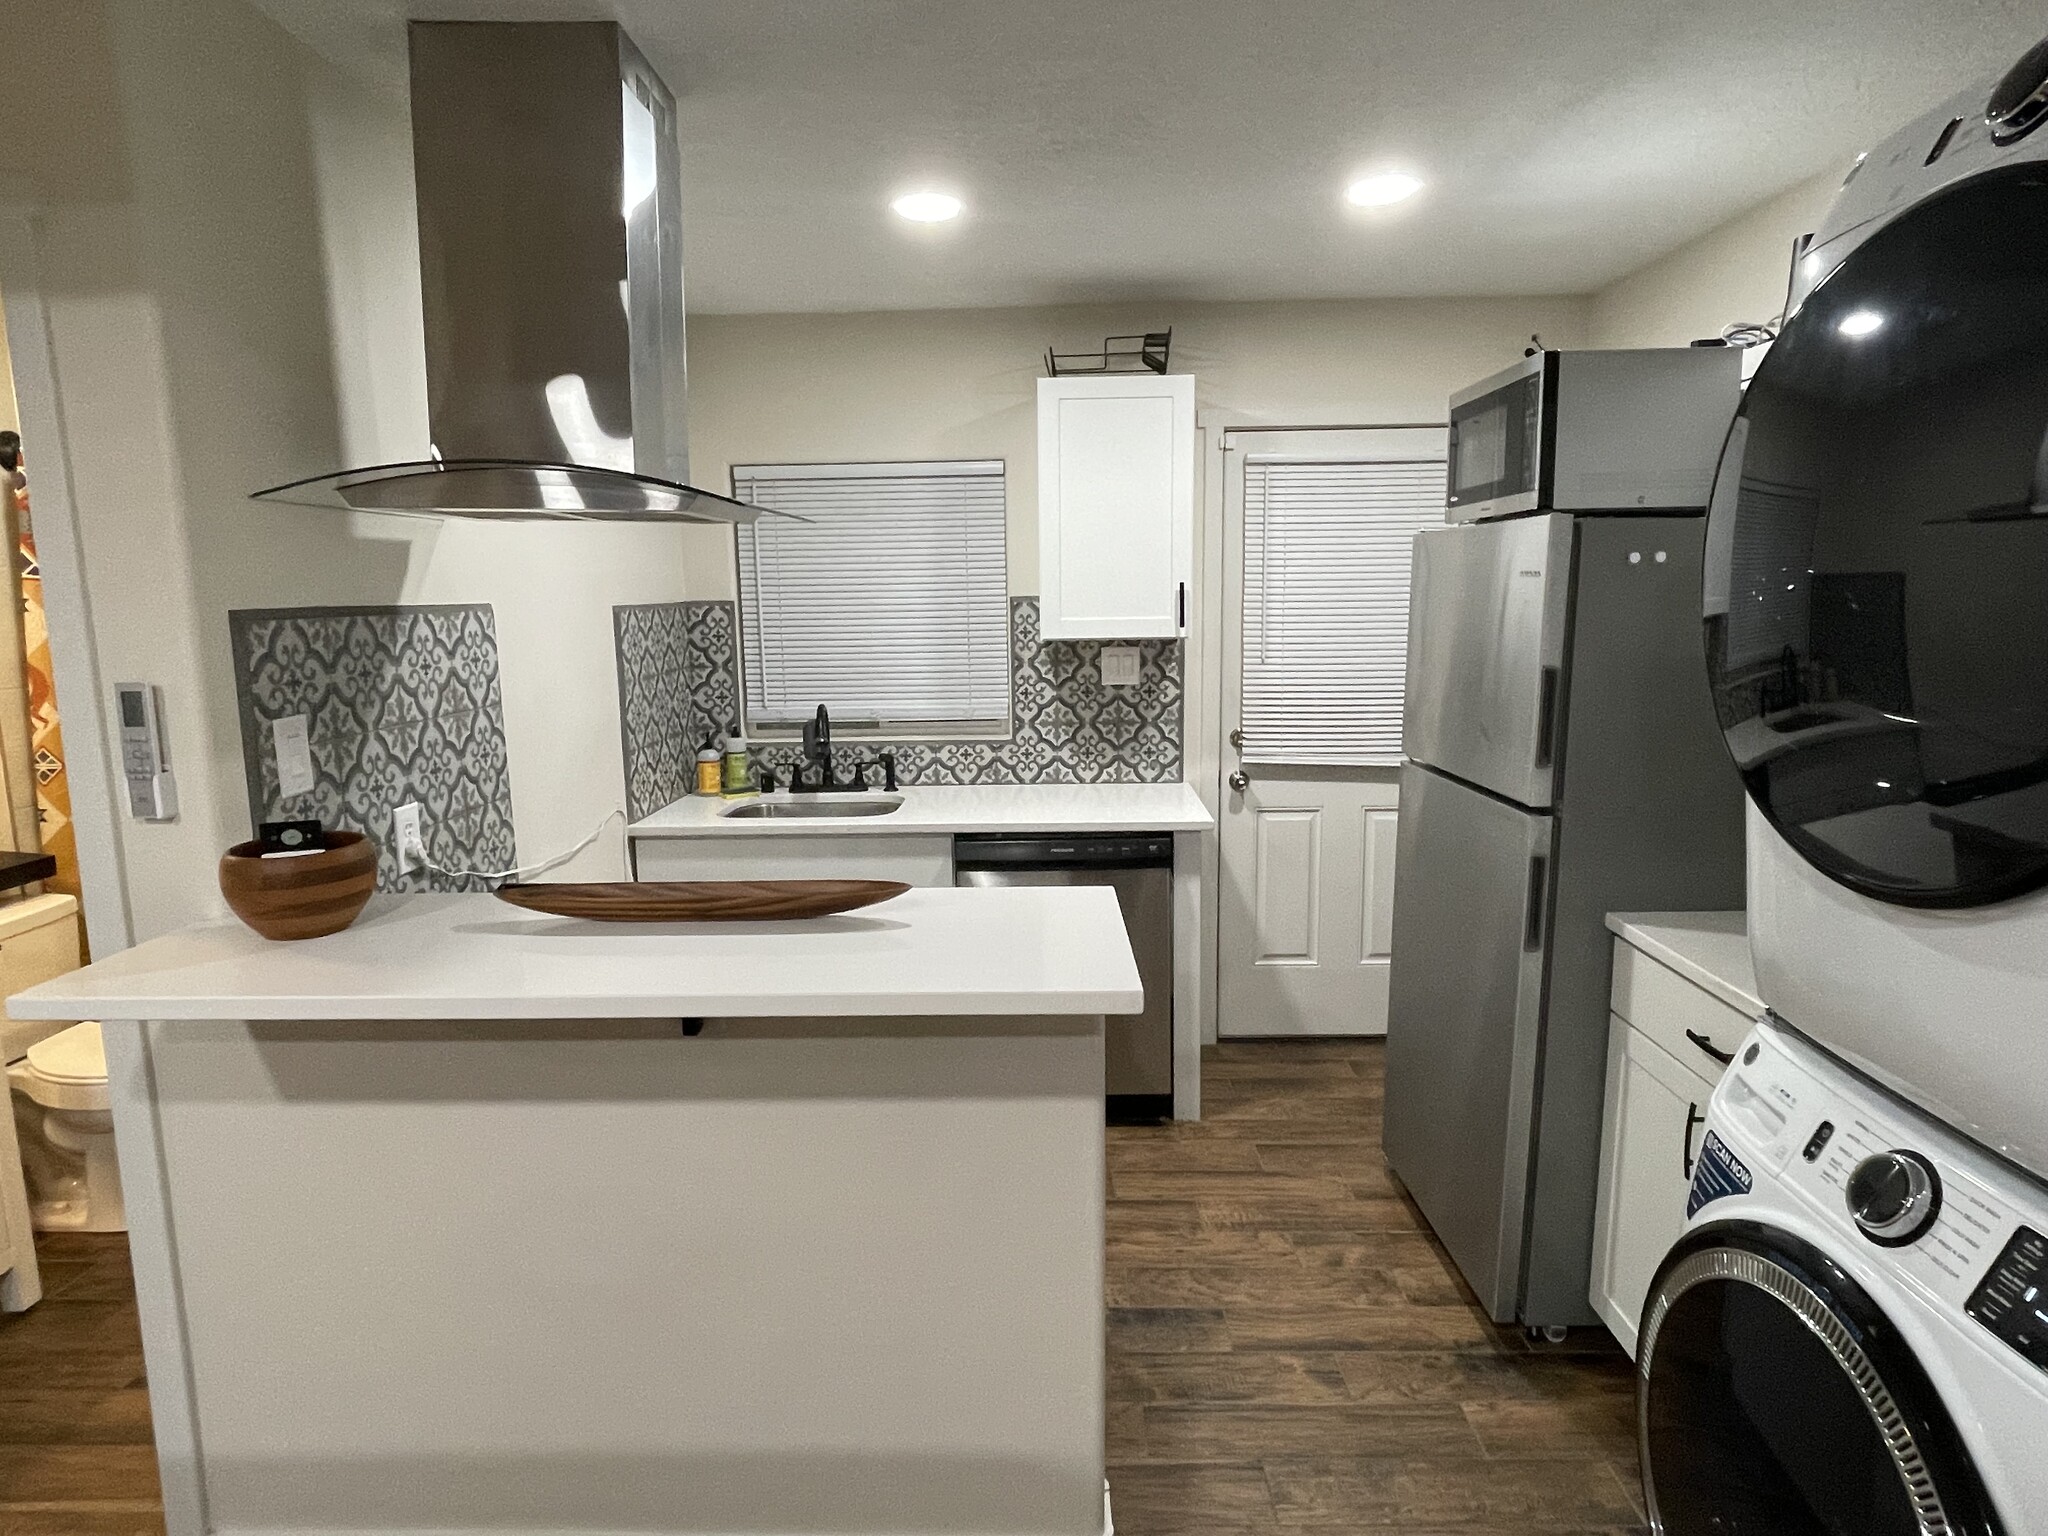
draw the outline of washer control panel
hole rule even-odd
[[[1965,1305],[1969,1315],[2036,1365],[2048,1370],[2048,1237],[2022,1224]]]
[[[2000,1341],[2015,1371],[2048,1371],[2048,1202],[2035,1187],[1974,1146],[1855,1076],[1772,1022],[1760,1024],[1718,1085],[1708,1116],[1708,1143],[1722,1144],[1730,1161],[1797,1192],[1819,1220],[1839,1234],[1844,1257],[1859,1247],[1917,1292]],[[1725,1209],[1717,1201],[1700,1208],[1700,1219],[1711,1219]]]

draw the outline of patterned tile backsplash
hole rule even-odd
[[[325,823],[363,831],[379,844],[379,890],[488,889],[492,882],[424,872],[401,875],[389,844],[392,810],[409,800],[421,804],[429,857],[452,868],[504,869],[517,863],[493,610],[479,605],[237,611],[229,614],[251,821],[317,816]],[[280,796],[271,722],[296,714],[307,715],[316,783],[313,792],[286,800]]]
[[[733,605],[715,602],[677,602],[613,607],[622,735],[629,820],[638,820],[692,790],[695,752],[708,733],[723,734],[737,718],[736,650],[733,639]]]
[[[1036,598],[1011,598],[1013,732],[1010,738],[894,744],[900,782],[906,785],[1177,781],[1182,773],[1182,646],[1178,640],[1125,641],[1140,652],[1140,679],[1136,686],[1109,688],[1099,682],[1100,641],[1041,641]],[[630,813],[635,820],[690,791],[694,749],[708,731],[721,731],[738,716],[736,610],[730,602],[693,602],[614,609],[618,640],[622,727]],[[776,743],[755,754],[785,782],[800,752],[794,743]],[[836,752],[841,775],[885,748],[848,745]]]

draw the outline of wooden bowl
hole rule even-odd
[[[232,846],[219,861],[219,885],[228,905],[243,922],[267,940],[295,940],[329,935],[347,928],[361,913],[376,886],[377,852],[375,844],[359,832],[335,831],[327,834],[327,847],[318,852],[284,858],[262,859],[258,841],[248,841]]]

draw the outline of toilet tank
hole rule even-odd
[[[0,900],[0,1000],[81,966],[78,899],[64,893]],[[0,1063],[11,1063],[23,1057],[30,1046],[66,1027],[65,1023],[17,1021],[0,1017]]]

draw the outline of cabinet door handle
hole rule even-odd
[[[1177,627],[1184,631],[1187,626],[1186,595],[1186,582],[1177,583]]]
[[[1685,1177],[1690,1180],[1693,1174],[1695,1163],[1693,1152],[1693,1134],[1696,1127],[1704,1122],[1704,1116],[1700,1113],[1696,1102],[1689,1102],[1684,1135],[1684,1144],[1682,1154],[1682,1164]]]
[[[1722,1051],[1716,1048],[1709,1037],[1692,1029],[1686,1029],[1685,1034],[1687,1039],[1699,1049],[1724,1066],[1730,1064],[1734,1059],[1732,1053]]]

